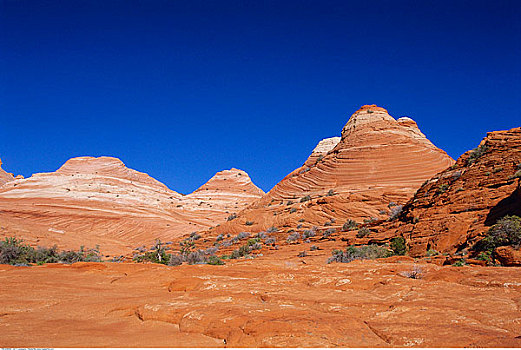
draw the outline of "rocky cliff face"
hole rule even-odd
[[[327,139],[320,142],[304,165],[288,175],[259,201],[242,212],[237,220],[221,226],[217,231],[221,232],[254,231],[261,231],[271,226],[282,227],[296,227],[301,221],[303,226],[322,225],[332,219],[341,225],[348,218],[359,220],[388,217],[387,206],[390,202],[405,203],[423,182],[455,162],[446,153],[435,146],[422,134],[413,120],[409,118],[401,118],[396,120],[384,109],[371,104],[362,107],[352,115],[342,131],[341,137]],[[242,227],[247,222],[254,223],[250,228]]]
[[[395,234],[404,236],[410,245],[410,255],[415,256],[422,256],[430,249],[443,253],[453,254],[469,247],[500,218],[506,215],[521,215],[521,127],[505,131],[492,132],[480,143],[479,147],[462,155],[453,166],[425,182],[405,207],[399,221],[393,224],[395,227],[394,231],[384,228],[383,233],[389,235]]]
[[[0,159],[0,187],[6,183],[13,180],[14,179],[13,175],[4,171],[1,166],[2,165],[2,161]]]
[[[127,168],[119,159],[108,157],[78,157],[67,161],[57,172],[36,174],[29,178],[16,180],[6,183],[0,190],[0,218],[2,222],[1,234],[5,236],[17,235],[34,244],[51,245],[57,243],[60,247],[77,249],[81,245],[93,246],[100,243],[103,252],[112,254],[128,252],[137,245],[147,244],[157,238],[166,240],[194,231],[205,229],[226,218],[232,212],[240,210],[262,195],[260,190],[253,185],[245,172],[237,170],[219,173],[209,182],[207,195],[199,194],[202,189],[187,197],[169,189],[163,184],[144,173]],[[223,181],[228,186],[222,187],[224,195],[220,193],[220,185]]]

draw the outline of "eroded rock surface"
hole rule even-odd
[[[278,228],[287,227],[295,228],[301,222],[308,227],[321,226],[332,219],[337,221],[332,226],[342,225],[348,217],[360,221],[371,218],[385,218],[389,217],[388,204],[392,202],[404,204],[424,181],[455,163],[446,153],[435,146],[422,134],[413,120],[409,118],[401,118],[397,120],[390,116],[385,109],[372,105],[365,105],[353,114],[343,129],[341,138],[332,138],[321,141],[303,166],[290,173],[268,193],[241,213],[238,218],[217,228],[216,233],[236,233],[241,231],[258,232],[273,226]]]
[[[0,187],[6,183],[10,181],[14,180],[14,179],[13,175],[4,171],[1,166],[2,166],[2,162],[0,159]]]
[[[402,260],[357,261],[347,264],[325,264],[326,250],[315,251],[305,258],[297,258],[292,246],[269,257],[260,257],[253,260],[229,261],[226,266],[186,265],[175,267],[155,265],[100,263],[78,263],[70,266],[50,265],[29,268],[0,265],[0,330],[2,346],[12,347],[334,347],[521,347],[521,270],[517,268],[473,267],[445,267]],[[413,279],[404,277],[412,269],[421,270],[422,279]]]
[[[479,147],[462,155],[453,167],[447,169],[426,182],[407,204],[397,222],[380,229],[383,236],[401,235],[406,238],[410,247],[410,254],[414,256],[423,256],[429,249],[451,254],[468,249],[488,231],[489,227],[495,224],[498,219],[506,215],[521,215],[521,128],[515,128],[510,130],[491,132],[484,138]]]
[[[25,239],[29,244],[50,246],[55,244],[64,249],[77,249],[83,245],[90,247],[99,245],[104,254],[126,254],[138,245],[149,244],[157,238],[167,240],[198,230],[206,229],[227,218],[229,213],[238,211],[260,197],[262,193],[251,181],[246,172],[234,169],[218,173],[204,188],[209,188],[207,192],[198,190],[192,195],[184,196],[169,189],[163,184],[144,173],[127,168],[119,159],[110,157],[78,157],[67,161],[57,172],[36,174],[26,179],[16,179],[5,184],[0,190],[0,218],[2,222],[1,232],[3,236],[15,236]]]

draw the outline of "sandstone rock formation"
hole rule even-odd
[[[82,245],[93,247],[99,243],[102,252],[109,254],[123,254],[132,250],[137,245],[148,244],[157,238],[167,240],[190,232],[208,228],[217,222],[225,220],[229,212],[238,211],[262,195],[261,191],[253,185],[245,172],[236,170],[219,173],[208,185],[213,198],[196,193],[191,196],[184,196],[169,189],[163,184],[144,173],[127,168],[119,159],[108,157],[79,157],[71,159],[55,172],[36,174],[26,179],[19,179],[6,183],[0,190],[0,205],[1,235],[6,236],[17,235],[32,244],[51,245],[57,243],[60,248],[77,249]],[[219,188],[221,181],[227,184],[222,189],[225,194],[220,196]]]
[[[404,208],[398,222],[392,224],[395,228],[384,227],[380,230],[384,236],[401,235],[407,239],[411,256],[421,256],[431,249],[443,253],[453,254],[459,251],[465,251],[484,235],[490,226],[496,223],[498,219],[506,215],[521,215],[521,128],[516,128],[506,131],[490,132],[477,148],[462,155],[454,165],[427,181],[407,204]]]
[[[411,261],[357,261],[347,264],[324,264],[329,250],[312,251],[306,258],[297,258],[295,250],[291,252],[285,247],[272,256],[234,262],[230,260],[225,266],[189,265],[170,267],[151,264],[79,263],[68,266],[53,264],[30,268],[0,265],[0,325],[2,346],[9,347],[521,347],[521,328],[520,323],[521,279],[520,268],[482,267],[441,267],[431,264],[418,264]],[[405,278],[406,273],[420,268],[422,279]]]
[[[260,200],[241,212],[238,218],[217,228],[216,233],[238,232],[243,231],[257,232],[273,226],[278,228],[287,227],[295,228],[300,223],[305,226],[321,226],[328,222],[334,227],[343,224],[348,218],[360,221],[372,218],[387,218],[389,214],[387,205],[392,202],[404,204],[423,182],[454,163],[446,153],[435,146],[422,134],[413,120],[409,118],[401,118],[397,120],[390,116],[385,109],[372,105],[365,105],[353,114],[343,129],[341,138],[332,138],[321,141],[304,165],[288,175]],[[249,228],[244,226],[246,222],[253,223]]]
[[[14,179],[13,175],[4,171],[1,166],[2,165],[2,161],[0,159],[0,187],[6,183],[13,180]]]

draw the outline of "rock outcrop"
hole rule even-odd
[[[1,166],[2,166],[2,162],[0,159],[0,187],[6,183],[10,181],[14,180],[14,179],[13,175],[4,171]]]
[[[401,235],[408,241],[411,256],[424,256],[428,250],[435,250],[441,253],[453,254],[459,251],[463,252],[469,248],[484,235],[490,226],[495,224],[498,219],[506,215],[521,215],[521,127],[505,131],[490,132],[477,148],[462,155],[454,165],[424,183],[404,208],[398,222],[394,223],[395,229],[385,227],[381,230],[384,235]]]
[[[272,256],[242,261],[227,261],[226,266],[185,265],[170,267],[153,264],[78,263],[66,266],[53,264],[28,268],[1,265],[0,308],[3,347],[233,347],[297,347],[374,347],[521,347],[519,305],[521,298],[521,268],[481,267],[443,267],[415,262],[357,261],[347,264],[324,264],[330,249],[314,251],[304,258],[296,257],[298,251],[286,252],[283,247]],[[416,270],[422,273],[422,279],[406,278],[406,274]]]
[[[342,224],[348,218],[360,221],[372,218],[388,218],[388,204],[392,202],[404,204],[423,182],[454,163],[446,153],[435,146],[422,134],[413,120],[409,118],[394,119],[382,108],[371,105],[362,107],[353,114],[343,129],[341,137],[327,139],[320,142],[303,166],[289,174],[261,199],[240,213],[239,217],[232,222],[221,225],[215,232],[221,233],[245,231],[259,232],[272,226],[294,228],[301,223],[305,226],[320,226],[327,222],[333,226]],[[250,227],[244,227],[246,222],[253,223]]]
[[[260,197],[262,193],[250,180],[246,172],[235,170],[218,173],[206,187],[212,194],[211,198],[201,194],[199,190],[192,195],[184,196],[169,189],[163,184],[146,174],[127,168],[119,159],[110,157],[80,157],[71,159],[55,172],[35,174],[29,178],[10,181],[0,189],[0,218],[2,222],[1,235],[6,236],[16,235],[35,245],[39,244],[46,245],[58,244],[59,248],[78,249],[80,245],[92,246],[99,244],[103,253],[122,254],[129,252],[137,245],[148,244],[157,238],[167,240],[195,231],[206,229],[227,218],[230,212],[238,211]],[[221,181],[227,183],[222,188],[224,195],[220,195],[219,188]]]

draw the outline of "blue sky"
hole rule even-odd
[[[37,172],[54,171],[72,156],[117,156],[130,167],[150,174],[176,191],[189,194],[219,170],[237,167],[247,171],[258,186],[267,191],[306,159],[317,142],[323,138],[338,135],[349,116],[363,104],[375,104],[387,108],[393,117],[411,116],[431,141],[454,158],[477,145],[488,131],[521,127],[521,1],[442,1],[192,1],[127,0],[51,1],[0,0],[0,156],[7,171],[28,176]]]

